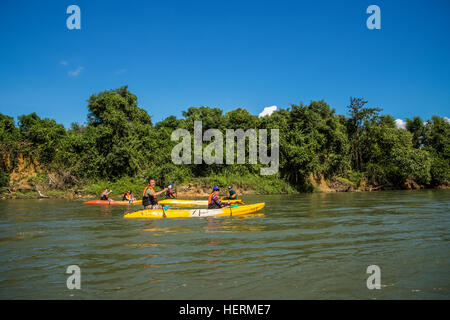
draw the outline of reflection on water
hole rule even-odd
[[[240,220],[247,219],[263,218],[264,214],[257,213],[255,214],[251,214],[234,217],[225,220],[223,217],[209,217],[203,218],[207,223],[203,231],[207,233],[228,232],[260,231],[265,229],[265,225],[256,225],[252,226],[245,223],[245,221],[240,222]],[[183,225],[162,226],[166,223],[163,223],[159,220],[153,220],[145,225],[137,230],[151,232],[152,236],[163,236],[167,233],[190,233],[199,232],[195,225],[191,228],[181,226]],[[180,218],[181,221],[187,218]]]
[[[141,207],[137,206],[86,206],[81,202],[61,200],[0,201],[0,298],[7,299],[29,298],[34,299],[106,298],[117,299],[178,299],[387,299],[395,298],[416,299],[430,298],[445,299],[450,298],[450,277],[449,216],[450,190],[423,190],[367,193],[312,194],[284,196],[246,197],[246,203],[266,201],[266,206],[261,213],[235,217],[222,217],[167,219],[123,219],[123,215]],[[82,291],[69,291],[66,286],[66,267],[73,264],[80,266],[82,273]],[[382,290],[368,290],[366,268],[373,264],[379,265],[382,273]]]
[[[216,218],[212,217],[207,219],[208,223],[205,229],[205,233],[230,232],[235,232],[256,231],[260,231],[264,230],[265,226],[263,225],[250,225],[245,222],[247,221],[241,221],[244,219],[253,219],[260,218],[264,217],[264,214],[260,214],[256,213],[258,214],[253,214],[238,216],[231,219]]]

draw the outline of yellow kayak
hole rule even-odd
[[[244,205],[233,208],[207,209],[170,209],[166,210],[160,209],[156,209],[142,210],[126,214],[123,218],[164,218],[164,213],[166,218],[173,218],[196,217],[211,217],[234,216],[243,215],[260,211],[265,205],[265,203],[256,203],[258,204]]]
[[[206,200],[191,200],[171,199],[166,199],[158,201],[159,204],[164,205],[170,205],[180,207],[200,206],[204,206],[208,205],[208,201]],[[227,203],[236,204],[243,204],[245,203],[241,200],[220,200]]]

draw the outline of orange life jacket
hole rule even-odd
[[[146,193],[149,188],[155,193],[155,191],[153,187],[149,185],[150,186],[148,186],[144,189],[143,196],[144,197]],[[157,198],[155,197],[157,196],[153,195],[154,198]]]
[[[123,197],[123,201],[129,200],[127,201],[131,200],[131,194],[128,192],[126,192]]]
[[[213,193],[214,195],[214,192],[210,194],[208,198],[208,205],[211,204]]]
[[[146,196],[146,193],[149,188],[155,193],[155,191],[153,187],[149,185],[144,189],[142,201],[144,206],[152,205],[156,205],[157,203],[157,197],[154,193],[153,196],[154,197]]]

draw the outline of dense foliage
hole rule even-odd
[[[118,89],[106,91],[91,96],[88,100],[88,120],[85,125],[73,124],[69,130],[49,119],[42,119],[35,113],[19,116],[17,126],[11,117],[0,113],[0,186],[6,186],[19,154],[31,157],[49,171],[62,172],[71,179],[66,180],[67,185],[99,179],[113,180],[121,178],[143,179],[150,175],[155,176],[161,184],[170,181],[184,182],[194,177],[214,178],[211,182],[220,182],[221,177],[256,177],[262,164],[227,164],[201,165],[190,164],[176,165],[171,161],[171,150],[179,141],[171,141],[172,132],[181,127],[193,133],[194,121],[202,120],[203,129],[216,128],[223,132],[227,129],[280,129],[280,166],[278,175],[258,178],[258,184],[270,183],[276,179],[285,181],[299,191],[311,190],[310,176],[321,176],[326,179],[341,178],[358,186],[363,182],[374,186],[400,188],[411,182],[430,187],[450,183],[450,125],[447,119],[436,116],[425,122],[419,117],[407,120],[406,130],[397,128],[393,116],[380,114],[381,108],[365,108],[366,100],[351,98],[347,115],[337,115],[325,101],[314,101],[307,105],[293,105],[289,108],[276,111],[272,115],[259,118],[240,108],[224,114],[221,109],[206,107],[192,107],[183,113],[182,119],[170,116],[155,125],[146,111],[138,106],[137,97],[125,86]],[[204,142],[203,148],[210,143]]]

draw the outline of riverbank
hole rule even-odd
[[[200,177],[190,178],[189,182],[179,183],[175,182],[174,186],[177,196],[181,198],[198,197],[207,197],[213,185],[221,186],[223,195],[227,194],[226,186],[232,185],[234,190],[241,196],[252,195],[277,194],[322,193],[349,192],[366,192],[388,190],[446,189],[450,189],[450,184],[439,185],[435,188],[427,188],[414,182],[407,182],[400,188],[387,185],[372,185],[363,179],[355,182],[345,178],[337,177],[326,179],[322,176],[310,175],[307,188],[297,189],[279,177],[267,177],[256,175],[247,176],[232,176]],[[119,200],[127,190],[132,190],[138,199],[146,185],[143,177],[126,177],[113,181],[103,180],[87,181],[79,185],[69,187],[65,190],[52,188],[51,180],[33,178],[21,181],[16,187],[4,188],[0,194],[0,199],[38,199],[42,198],[59,199],[95,199],[106,188],[113,190],[112,199]]]
[[[119,200],[127,190],[132,190],[136,197],[140,199],[142,191],[146,186],[144,177],[126,177],[113,181],[103,180],[87,181],[75,186],[67,187],[67,190],[55,189],[52,186],[46,179],[36,179],[34,176],[28,183],[23,180],[19,183],[16,183],[17,187],[5,188],[0,195],[0,199],[28,199],[51,198],[80,199],[90,199],[97,198],[106,187],[113,191],[111,198]],[[179,183],[173,182],[175,191],[178,197],[185,197],[208,196],[213,185],[221,186],[223,195],[227,193],[226,189],[228,185],[232,185],[239,195],[264,194],[294,194],[299,193],[296,189],[286,182],[278,177],[267,178],[262,176],[253,175],[251,176],[232,176],[202,177],[190,178],[188,182]],[[156,177],[157,183],[157,190],[160,190],[163,186]],[[165,187],[169,182],[164,182]]]

